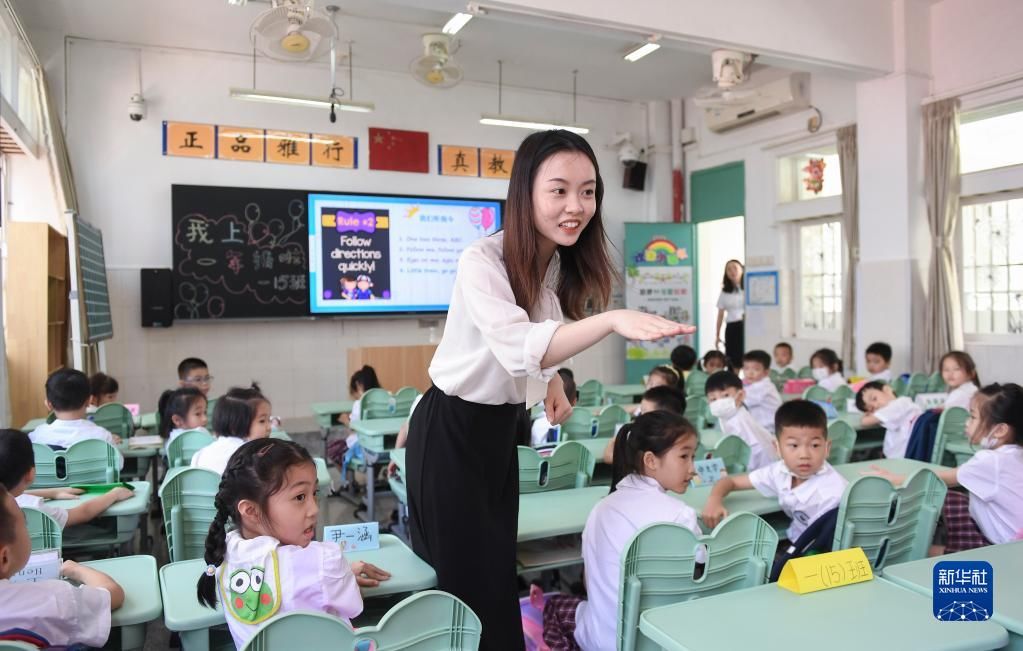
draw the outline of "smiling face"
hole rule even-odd
[[[318,507],[315,496],[317,482],[315,466],[310,463],[303,463],[289,467],[281,489],[269,498],[267,505],[267,515],[271,528],[271,534],[284,544],[306,547],[315,535]]]
[[[680,494],[685,492],[691,480],[695,474],[694,459],[697,441],[695,436],[690,435],[681,436],[670,449],[660,456],[648,451],[643,454],[644,474],[656,480],[663,488]]]
[[[817,427],[795,426],[785,426],[782,430],[777,439],[780,454],[787,468],[801,480],[805,479],[813,475],[821,469],[830,452],[830,442],[826,437],[825,431]]]
[[[558,246],[569,247],[575,244],[580,235],[589,223],[596,211],[596,173],[593,165],[587,156],[579,152],[562,151],[549,157],[540,165],[533,182],[532,197],[534,220],[538,246],[544,260],[549,259]]]

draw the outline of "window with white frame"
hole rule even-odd
[[[1023,164],[1023,99],[965,112],[960,117],[960,169],[963,174],[1016,165]]]
[[[841,327],[843,281],[842,277],[843,251],[841,222],[834,216],[826,219],[798,224],[798,235],[800,256],[799,281],[800,298],[799,305],[799,323],[803,331],[838,331]]]
[[[799,153],[781,157],[777,159],[778,182],[777,195],[779,203],[785,203],[841,195],[842,191],[839,159],[836,144],[832,143]]]
[[[974,202],[962,206],[961,216],[961,246],[964,332],[971,334],[1023,334],[1023,195],[1014,198]]]

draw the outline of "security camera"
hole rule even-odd
[[[129,116],[132,121],[140,121],[146,117],[146,104],[143,96],[139,93],[135,93],[129,98],[128,112]]]
[[[632,167],[641,158],[641,153],[631,141],[631,133],[627,132],[617,133],[610,145],[617,148],[617,153],[619,161],[626,167]]]

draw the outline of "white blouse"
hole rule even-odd
[[[725,311],[725,317],[726,323],[738,322],[743,320],[744,312],[744,292],[741,290],[731,292],[726,292],[722,291],[717,302],[717,308]]]
[[[444,333],[428,370],[433,383],[446,394],[474,403],[495,405],[526,402],[527,408],[545,398],[547,383],[559,367],[541,368],[541,361],[557,328],[562,325],[562,311],[555,290],[559,257],[555,254],[548,269],[538,305],[529,313],[517,306],[503,259],[503,231],[475,242],[465,249],[460,258]]]

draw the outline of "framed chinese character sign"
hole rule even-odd
[[[452,176],[459,176],[478,177],[480,173],[479,166],[479,149],[475,147],[470,147],[450,145],[438,145],[438,174]]]
[[[309,165],[311,160],[311,139],[309,133],[267,130],[266,135],[267,146],[266,161],[270,162],[300,165]]]
[[[215,126],[213,125],[179,122],[164,122],[163,151],[165,155],[199,158],[214,158],[216,154]]]
[[[265,155],[265,130],[250,128],[219,125],[217,129],[217,159],[263,162]]]
[[[298,132],[229,125],[215,125],[180,122],[163,122],[162,150],[164,155],[236,161],[260,162],[351,169],[358,168],[358,138],[346,135]]]
[[[312,160],[314,166],[354,169],[357,167],[357,148],[358,138],[328,134],[312,134],[311,142],[312,152]]]
[[[510,179],[512,166],[515,158],[515,150],[510,150],[486,148],[480,148],[480,163],[481,175],[484,178],[503,179]]]

